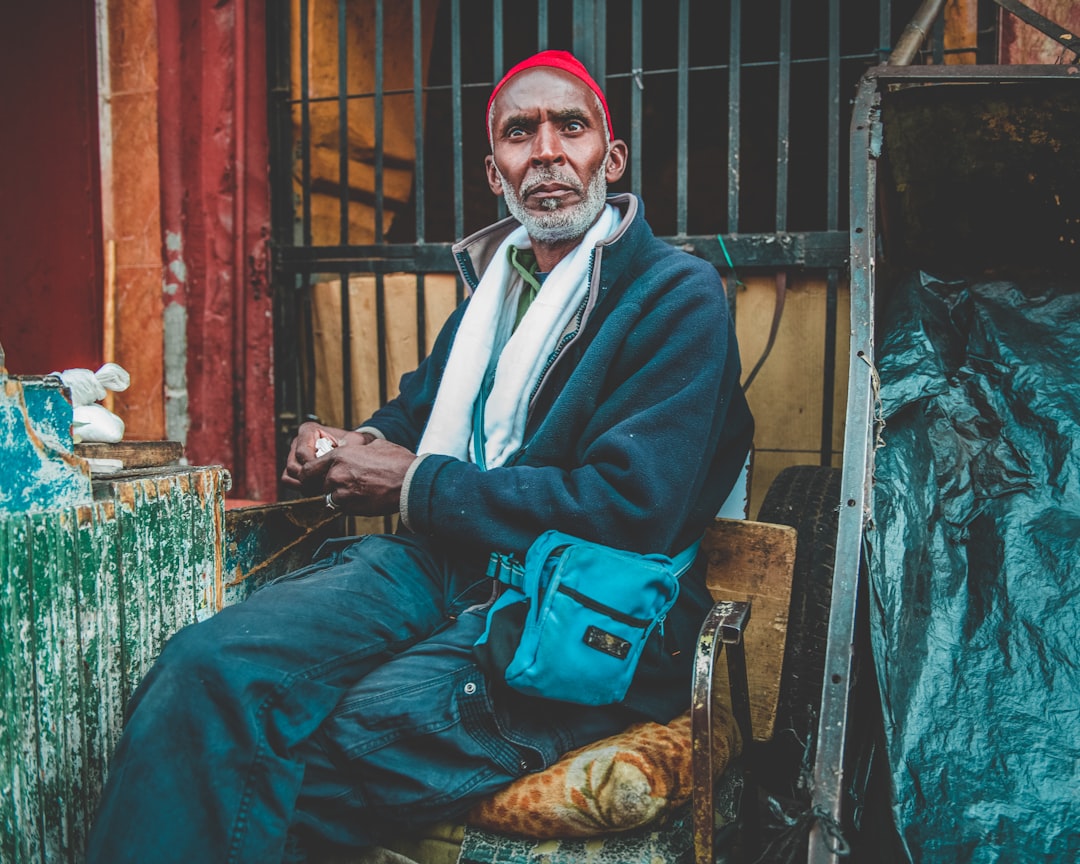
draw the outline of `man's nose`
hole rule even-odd
[[[542,123],[537,129],[533,144],[532,160],[535,165],[557,164],[564,161],[564,155],[561,138],[556,128],[551,123]]]

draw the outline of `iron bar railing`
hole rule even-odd
[[[505,212],[504,203],[475,194],[481,145],[471,116],[509,62],[537,48],[571,46],[585,59],[619,108],[616,133],[630,140],[630,166],[623,188],[644,195],[656,233],[712,262],[720,270],[816,270],[826,280],[827,310],[820,459],[833,460],[832,414],[839,293],[846,274],[848,248],[842,230],[840,133],[850,110],[843,96],[862,71],[880,61],[893,31],[894,7],[914,7],[917,0],[881,0],[860,10],[862,41],[839,38],[853,11],[836,0],[822,0],[819,51],[792,37],[806,25],[807,8],[790,0],[777,0],[770,16],[759,5],[730,0],[717,27],[702,0],[683,0],[661,15],[656,5],[633,0],[610,14],[606,0],[534,0],[530,7],[516,4],[511,28],[505,1],[411,0],[409,83],[387,75],[387,22],[400,8],[372,0],[374,23],[369,44],[348,40],[360,4],[336,0],[336,93],[311,74],[323,33],[314,31],[312,16],[328,9],[325,1],[286,0],[275,0],[270,56],[276,80],[272,95],[274,134],[274,265],[278,289],[276,349],[282,448],[296,424],[315,414],[316,364],[322,360],[313,297],[318,283],[337,283],[341,369],[333,371],[346,426],[360,420],[353,407],[359,290],[374,293],[375,337],[379,400],[386,401],[388,385],[386,276],[395,273],[415,274],[415,358],[422,361],[429,349],[433,274],[456,274],[449,243]],[[411,99],[411,165],[386,151],[387,110],[390,100]],[[764,99],[775,99],[775,186],[747,163],[761,151],[762,119],[752,109]],[[313,160],[322,159],[328,110],[337,129],[337,177],[326,178]],[[406,202],[387,196],[387,171],[412,170],[413,186]],[[370,118],[371,152],[349,145],[360,117]],[[360,238],[355,220],[360,205],[372,208],[371,241]],[[298,28],[295,88],[289,83],[290,22]],[[336,194],[337,237],[326,236],[326,197]],[[805,109],[810,88],[824,88],[817,112]],[[771,52],[758,45],[762,26],[775,28]],[[664,160],[670,160],[670,185],[659,179]],[[464,286],[457,279],[454,300],[463,300]],[[825,141],[811,138],[823,127]]]
[[[727,231],[734,234],[739,230],[740,148],[741,117],[740,113],[741,81],[741,45],[740,41],[742,4],[741,0],[731,0],[730,15],[728,77],[728,148],[727,171],[728,178],[727,195]]]

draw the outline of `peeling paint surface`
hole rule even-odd
[[[122,727],[124,706],[168,637],[181,627],[218,609],[213,598],[220,596],[226,474],[222,468],[176,468],[94,483],[94,502],[27,513],[0,513],[0,633],[0,793],[0,859],[4,862],[80,862],[101,786]]]
[[[163,312],[164,330],[164,356],[166,435],[168,439],[186,444],[190,421],[186,366],[187,362],[187,329],[188,319],[186,307],[177,302],[168,302]]]
[[[187,266],[183,256],[183,245],[181,236],[178,232],[166,231],[165,236],[166,264],[166,276],[163,287],[166,294],[175,295],[179,289],[187,283]]]
[[[92,496],[89,472],[85,461],[74,457],[71,433],[72,409],[56,379],[48,378],[22,380],[4,377],[0,394],[0,493],[0,511],[23,512],[37,511],[54,506],[73,506],[91,501]]]

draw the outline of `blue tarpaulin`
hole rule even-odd
[[[897,828],[913,862],[1078,862],[1080,853],[1080,282],[1042,277],[1026,281],[942,281],[920,272],[894,287],[877,321],[882,426],[875,455],[872,519],[866,532],[872,642],[883,708]]]

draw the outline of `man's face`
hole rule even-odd
[[[604,205],[608,183],[620,178],[625,166],[625,146],[622,141],[608,142],[605,116],[596,96],[583,82],[565,71],[539,66],[521,72],[504,85],[493,103],[491,119],[493,155],[487,158],[488,180],[493,192],[504,195],[509,212],[524,225],[533,241],[555,243],[580,239],[597,218]]]

